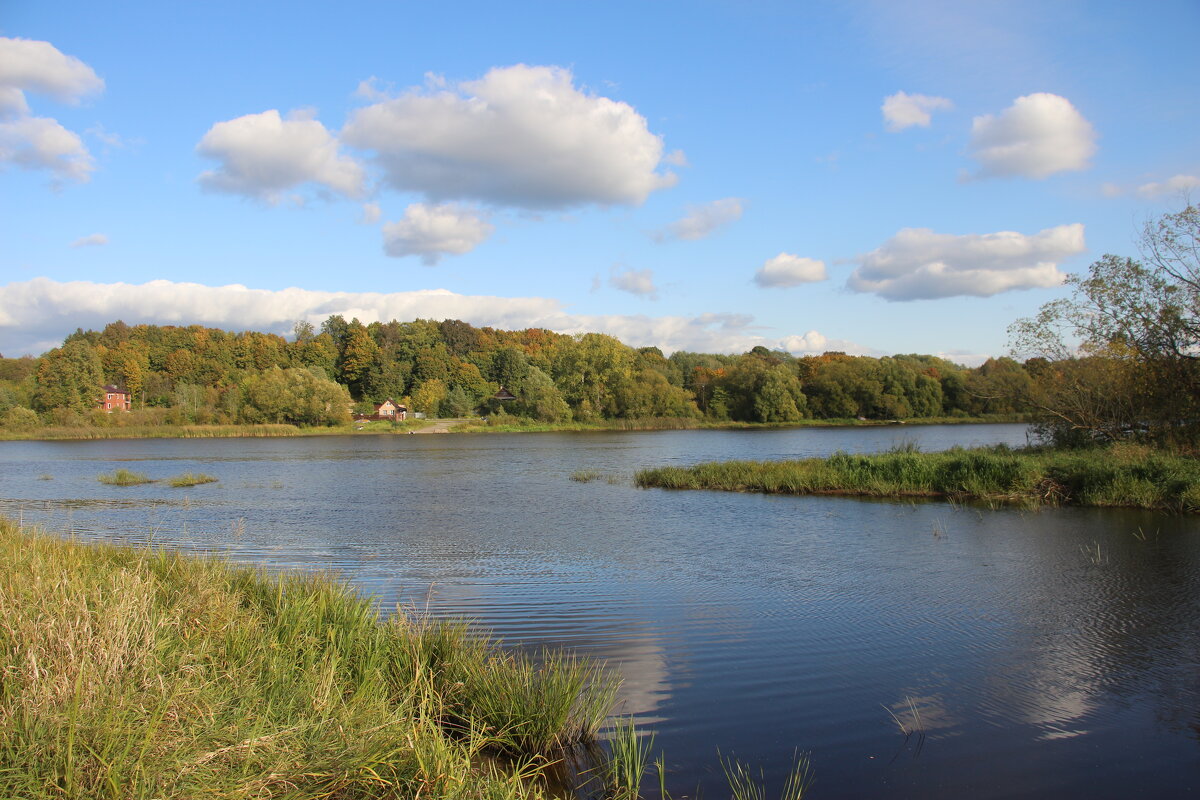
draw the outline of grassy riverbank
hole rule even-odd
[[[1200,460],[1129,446],[1077,451],[1033,448],[1016,450],[1003,447],[924,453],[903,450],[871,455],[836,454],[827,458],[790,461],[738,461],[705,463],[685,468],[671,467],[643,470],[634,476],[638,486],[680,489],[699,489],[782,494],[824,494],[883,497],[922,497],[985,501],[997,503],[1062,504],[1160,509],[1188,512],[1200,511]]]
[[[682,430],[767,430],[818,427],[851,427],[866,426],[1000,423],[1018,423],[1028,421],[1020,415],[992,415],[984,417],[954,417],[918,418],[903,420],[813,419],[777,423],[762,423],[689,418],[656,418],[614,419],[589,422],[573,422],[551,423],[513,417],[492,417],[485,421],[481,420],[472,421],[454,429],[459,433],[566,432]]]
[[[0,440],[77,440],[143,438],[251,438],[295,436],[309,433],[308,429],[286,424],[256,424],[252,425],[169,425],[57,426],[38,427],[19,431],[0,428]]]
[[[564,749],[594,737],[613,701],[616,680],[592,664],[559,654],[535,662],[470,637],[462,625],[380,616],[370,603],[335,581],[308,575],[270,576],[226,563],[143,549],[67,542],[0,519],[0,798],[374,798],[379,797],[514,798],[540,795],[529,778]],[[501,755],[510,766],[502,772],[493,766]]]
[[[147,438],[240,438],[380,434],[402,434],[420,431],[447,420],[427,419],[404,421],[369,421],[330,426],[299,426],[287,424],[204,425],[106,425],[48,426],[19,430],[0,428],[0,440],[89,440]],[[681,430],[747,430],[819,427],[993,423],[1019,423],[1027,420],[1018,415],[991,415],[984,417],[947,417],[900,420],[810,419],[786,423],[760,423],[710,420],[691,418],[648,418],[552,423],[517,417],[493,417],[485,421],[477,418],[455,421],[454,433],[562,432]]]
[[[257,438],[311,436],[401,433],[416,432],[434,423],[430,420],[411,420],[400,422],[378,421],[357,422],[334,426],[299,426],[288,424],[194,425],[173,425],[49,426],[17,431],[0,428],[0,440],[88,440],[154,438]]]

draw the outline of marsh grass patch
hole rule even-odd
[[[98,476],[98,480],[102,483],[107,485],[122,486],[131,486],[151,483],[154,481],[142,473],[134,472],[128,469],[120,468],[111,473],[103,473]]]
[[[167,482],[169,486],[178,488],[189,487],[216,482],[219,480],[215,477],[204,473],[184,473],[184,474],[170,478]]]

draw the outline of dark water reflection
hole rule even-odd
[[[1195,519],[1144,513],[1072,509],[1029,511],[863,501],[636,490],[628,479],[638,467],[726,458],[781,458],[876,450],[915,440],[926,451],[961,444],[1025,441],[1019,425],[738,432],[690,432],[49,443],[0,443],[0,512],[78,534],[164,543],[272,565],[334,568],[381,600],[474,618],[514,645],[562,644],[605,657],[625,674],[624,709],[658,732],[676,794],[722,793],[716,750],[762,766],[774,791],[797,749],[812,751],[817,797],[1179,797],[1200,791],[1200,530]],[[120,465],[160,479],[192,470],[213,473],[221,483],[187,489],[104,486],[95,477]],[[576,469],[598,469],[606,478],[583,484],[568,479]],[[896,721],[922,731],[904,738]]]

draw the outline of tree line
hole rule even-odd
[[[604,333],[565,335],[542,329],[510,331],[474,326],[458,320],[364,323],[333,315],[318,327],[300,321],[291,338],[253,331],[235,332],[199,326],[128,325],[118,320],[97,331],[76,330],[58,347],[38,358],[0,359],[0,420],[12,425],[75,424],[88,419],[103,422],[95,408],[101,385],[116,384],[132,393],[135,412],[148,422],[235,424],[269,422],[328,426],[346,421],[351,410],[368,412],[387,397],[433,416],[504,414],[546,422],[592,422],[610,419],[679,418],[776,423],[813,418],[893,419],[1021,413],[1027,410],[1030,376],[1025,366],[1007,358],[993,359],[973,370],[933,356],[910,355],[876,358],[834,352],[802,357],[758,346],[739,356],[678,351],[667,357],[656,347],[633,348]],[[502,386],[516,398],[502,403],[492,398]]]
[[[291,338],[253,331],[231,332],[207,327],[109,324],[99,331],[78,330],[40,358],[0,359],[0,424],[10,428],[112,421],[95,407],[102,385],[117,384],[133,393],[135,418],[146,423],[278,423],[333,426],[389,397],[432,416],[509,415],[545,422],[659,418],[784,423],[810,418],[884,420],[1034,414],[1048,439],[1067,446],[1134,440],[1192,450],[1200,443],[1200,210],[1189,203],[1185,209],[1147,222],[1139,242],[1140,260],[1105,254],[1083,275],[1069,278],[1070,294],[1011,326],[1013,352],[1025,359],[994,358],[973,369],[931,355],[853,356],[838,352],[799,357],[760,346],[738,355],[673,352],[668,358],[656,347],[634,348],[600,333],[565,335],[542,329],[510,331],[474,326],[458,320],[369,323],[332,315],[318,327],[299,321]],[[502,386],[516,397],[503,403],[492,398]]]

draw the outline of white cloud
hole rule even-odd
[[[997,116],[985,115],[973,118],[970,151],[981,167],[976,177],[1018,176],[1041,179],[1058,172],[1083,170],[1089,167],[1088,159],[1097,151],[1096,134],[1092,126],[1066,98],[1048,93],[1036,93],[1017,98],[1012,105]]]
[[[743,200],[731,197],[713,201],[703,205],[688,207],[686,216],[668,226],[665,230],[654,233],[654,238],[659,241],[669,239],[696,240],[706,238],[717,230],[741,218],[743,211]]]
[[[952,109],[954,104],[948,98],[918,94],[910,95],[902,91],[886,97],[881,107],[887,131],[898,132],[913,126],[929,127],[931,123],[931,112]]]
[[[981,353],[973,353],[962,350],[950,350],[931,353],[935,356],[951,362],[957,364],[969,367],[977,367],[981,365],[989,359],[994,357],[995,354]]]
[[[30,110],[23,91],[15,88],[0,86],[0,119],[7,119],[27,115]]]
[[[928,229],[903,229],[877,249],[861,257],[859,266],[846,283],[854,291],[874,293],[889,300],[931,299],[955,296],[987,297],[1010,290],[1055,287],[1065,278],[1056,262],[1084,251],[1084,226],[1077,223],[1050,228],[1030,236],[1008,231],[986,234],[953,235],[936,233]]]
[[[105,82],[87,65],[76,57],[65,55],[48,42],[14,38],[0,37],[0,89],[12,89],[47,94],[62,102],[75,103],[88,94],[102,92]]]
[[[674,174],[656,172],[663,160],[663,141],[648,130],[646,120],[631,105],[582,91],[574,86],[572,73],[564,68],[520,65],[490,70],[483,78],[442,89],[436,81],[356,111],[341,133],[343,142],[373,152],[389,184],[398,190],[421,192],[433,200],[464,199],[535,209],[558,209],[584,205],[641,204],[652,191],[675,184]]]
[[[1189,175],[1180,174],[1161,182],[1154,182],[1143,184],[1137,188],[1137,193],[1144,197],[1153,198],[1171,195],[1182,195],[1200,188],[1200,177]]]
[[[376,203],[364,203],[362,206],[362,213],[360,219],[361,223],[370,225],[377,223],[382,216],[382,208]]]
[[[15,120],[0,122],[0,163],[10,163],[25,169],[46,169],[52,171],[57,178],[85,182],[89,180],[91,172],[95,169],[94,160],[78,135],[62,126],[55,119],[32,116],[18,116]]]
[[[493,226],[481,217],[477,211],[454,204],[431,205],[416,203],[408,206],[402,219],[383,226],[384,248],[387,255],[395,257],[420,255],[424,264],[435,265],[444,254],[466,254],[487,239],[494,230]]]
[[[798,356],[807,355],[820,355],[826,352],[841,352],[850,355],[860,355],[879,356],[884,355],[883,351],[861,345],[845,339],[832,339],[828,338],[816,330],[811,330],[804,334],[785,337],[780,341],[778,348]]]
[[[792,287],[806,283],[822,281],[827,278],[826,269],[823,261],[782,252],[778,255],[767,260],[754,276],[755,283],[764,288],[781,288]]]
[[[657,346],[666,352],[682,349],[701,352],[740,353],[760,344],[772,349],[824,340],[826,348],[861,353],[877,353],[857,344],[825,338],[812,331],[800,337],[773,338],[762,335],[749,314],[711,313],[693,317],[628,315],[579,315],[567,313],[562,303],[553,298],[462,295],[442,289],[386,293],[323,292],[292,288],[276,291],[251,289],[241,285],[213,286],[157,280],[142,284],[53,281],[45,277],[0,286],[0,351],[10,356],[44,351],[60,345],[64,337],[78,327],[97,329],[119,318],[130,324],[197,324],[233,330],[256,330],[288,335],[298,319],[318,324],[334,313],[366,322],[417,319],[460,319],[474,325],[513,330],[536,327],[563,333],[603,332],[612,335],[633,347]]]
[[[657,299],[657,291],[652,270],[648,268],[643,270],[621,269],[614,267],[611,272],[609,282],[610,286],[624,292],[653,299]]]
[[[682,168],[689,167],[690,165],[686,155],[683,150],[677,149],[667,153],[662,160],[665,164]]]
[[[351,158],[340,154],[337,141],[319,121],[312,119],[309,111],[295,112],[284,120],[276,109],[251,114],[213,125],[196,147],[200,155],[220,161],[220,167],[199,175],[199,182],[207,189],[244,195],[272,203],[281,201],[284,191],[312,183],[349,197],[358,197],[363,193],[365,177],[362,167]]]
[[[65,55],[48,42],[0,37],[0,164],[9,163],[25,169],[50,170],[57,180],[88,181],[95,163],[79,136],[49,117],[32,116],[25,95],[26,90],[49,95],[62,102],[75,103],[88,94],[101,91],[105,84],[91,68],[75,57]]]
[[[76,248],[94,246],[100,246],[108,244],[109,240],[106,234],[96,233],[79,238],[71,243],[69,247]]]
[[[379,87],[379,79],[373,75],[368,78],[360,82],[354,93],[355,96],[360,97],[373,102],[386,99],[390,96],[387,91]]]

